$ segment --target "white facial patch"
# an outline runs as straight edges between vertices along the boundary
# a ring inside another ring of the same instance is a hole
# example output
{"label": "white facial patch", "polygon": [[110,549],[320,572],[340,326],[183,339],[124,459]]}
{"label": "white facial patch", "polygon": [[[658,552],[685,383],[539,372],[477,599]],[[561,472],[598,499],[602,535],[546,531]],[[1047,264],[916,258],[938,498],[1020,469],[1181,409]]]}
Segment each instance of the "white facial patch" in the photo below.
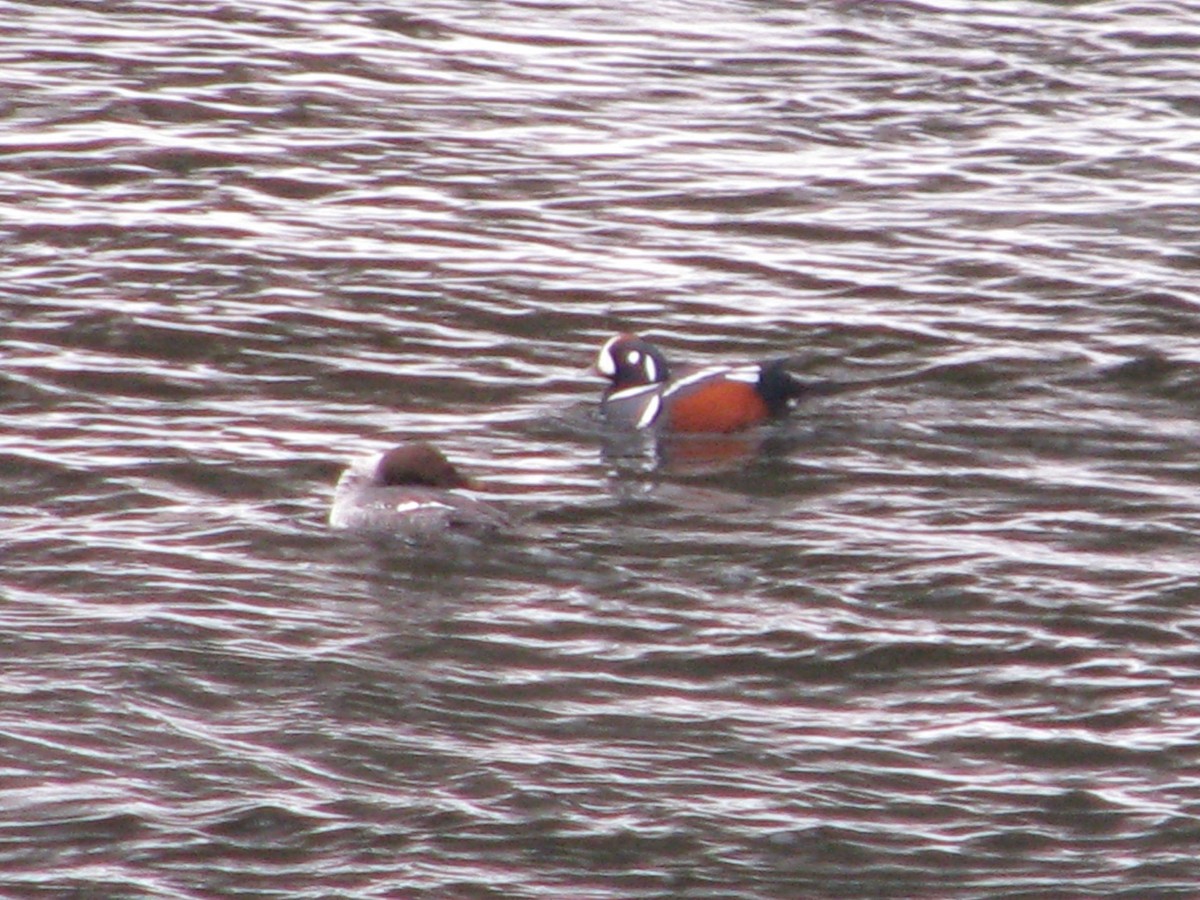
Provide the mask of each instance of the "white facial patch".
{"label": "white facial patch", "polygon": [[616,364],[612,354],[612,347],[619,338],[619,336],[609,339],[602,347],[598,354],[596,365],[596,369],[603,375],[610,378],[616,375]]}
{"label": "white facial patch", "polygon": [[626,356],[626,361],[630,367],[636,367],[640,364],[642,356],[640,352],[636,350],[630,350]]}
{"label": "white facial patch", "polygon": [[652,382],[658,382],[658,374],[657,365],[653,357],[648,355],[645,360],[644,373],[647,379]]}

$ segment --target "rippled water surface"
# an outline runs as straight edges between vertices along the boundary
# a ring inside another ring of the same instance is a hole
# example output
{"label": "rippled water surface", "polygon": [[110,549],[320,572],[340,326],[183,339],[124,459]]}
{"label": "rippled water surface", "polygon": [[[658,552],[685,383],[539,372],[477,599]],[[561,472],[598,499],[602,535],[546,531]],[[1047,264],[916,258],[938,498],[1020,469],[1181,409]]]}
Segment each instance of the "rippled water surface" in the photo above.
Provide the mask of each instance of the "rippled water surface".
{"label": "rippled water surface", "polygon": [[[1200,309],[1195,283],[1200,265],[1200,6],[1180,2],[517,2],[40,2],[0,4],[0,467],[4,526],[0,544],[0,883],[6,896],[528,898],[1194,897],[1200,877],[1200,614]],[[742,360],[794,354],[808,376],[848,387],[743,440],[662,445],[616,440],[595,423],[599,383],[584,370],[600,342],[619,329],[651,334],[675,360]],[[414,547],[330,534],[324,523],[333,482],[347,459],[413,437],[435,442],[523,521],[500,540]]]}

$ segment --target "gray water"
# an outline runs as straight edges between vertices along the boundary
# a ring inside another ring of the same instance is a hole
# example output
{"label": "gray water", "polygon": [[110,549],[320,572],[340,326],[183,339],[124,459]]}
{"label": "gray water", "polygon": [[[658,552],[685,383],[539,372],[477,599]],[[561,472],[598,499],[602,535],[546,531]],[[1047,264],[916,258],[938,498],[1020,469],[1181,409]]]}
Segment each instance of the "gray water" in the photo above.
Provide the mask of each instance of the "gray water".
{"label": "gray water", "polygon": [[[1132,2],[477,2],[60,2],[0,3],[0,555],[0,892],[9,897],[848,898],[1196,897],[1200,878],[1200,615],[1200,294],[1200,5]],[[593,417],[601,385],[585,371],[599,343],[617,330],[648,333],[679,361],[740,361],[795,354],[807,377],[862,387],[811,401],[786,422],[733,443],[652,447],[607,436]],[[419,547],[354,540],[324,527],[332,485],[346,459],[413,437],[433,441],[523,521],[500,540]]]}

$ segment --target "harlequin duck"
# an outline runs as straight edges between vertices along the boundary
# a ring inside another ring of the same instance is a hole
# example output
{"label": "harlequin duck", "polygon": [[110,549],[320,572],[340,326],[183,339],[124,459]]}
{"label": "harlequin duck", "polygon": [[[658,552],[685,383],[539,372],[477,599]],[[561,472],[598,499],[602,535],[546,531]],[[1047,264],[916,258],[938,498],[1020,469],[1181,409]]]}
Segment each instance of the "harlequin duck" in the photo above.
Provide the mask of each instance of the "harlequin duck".
{"label": "harlequin duck", "polygon": [[717,365],[674,369],[656,346],[638,335],[621,334],[607,340],[598,353],[594,369],[611,381],[602,398],[602,413],[607,421],[625,427],[639,429],[654,428],[673,433],[728,433],[745,429],[786,413],[809,388],[787,369],[787,357],[746,365]]}
{"label": "harlequin duck", "polygon": [[328,523],[335,528],[422,538],[444,532],[486,533],[497,530],[508,523],[508,518],[500,509],[475,498],[454,491],[472,487],[471,482],[432,445],[420,442],[403,444],[386,451],[353,461],[342,474],[337,484]]}

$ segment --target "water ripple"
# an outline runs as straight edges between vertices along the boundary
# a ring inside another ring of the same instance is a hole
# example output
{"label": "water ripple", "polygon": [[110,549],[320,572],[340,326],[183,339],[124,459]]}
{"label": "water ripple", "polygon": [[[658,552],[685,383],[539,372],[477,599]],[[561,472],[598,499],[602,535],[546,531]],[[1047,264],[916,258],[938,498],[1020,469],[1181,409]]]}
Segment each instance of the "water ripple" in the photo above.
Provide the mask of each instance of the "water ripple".
{"label": "water ripple", "polygon": [[[435,1],[416,14],[383,6],[141,2],[112,9],[28,3],[4,27],[0,207],[7,299],[0,301],[0,476],[4,489],[0,854],[11,891],[201,897],[239,892],[450,897],[799,897],[1192,896],[1197,875],[1189,749],[1197,742],[1195,620],[1197,318],[1194,216],[1196,44],[1189,3],[971,4],[948,0],[880,4],[576,3]],[[603,433],[594,414],[600,384],[584,372],[600,342],[616,330],[649,332],[678,361],[792,356],[806,376],[845,387],[764,432],[715,443],[628,441]],[[346,459],[411,437],[435,441],[522,523],[500,544],[360,543],[323,526],[333,482]]]}

